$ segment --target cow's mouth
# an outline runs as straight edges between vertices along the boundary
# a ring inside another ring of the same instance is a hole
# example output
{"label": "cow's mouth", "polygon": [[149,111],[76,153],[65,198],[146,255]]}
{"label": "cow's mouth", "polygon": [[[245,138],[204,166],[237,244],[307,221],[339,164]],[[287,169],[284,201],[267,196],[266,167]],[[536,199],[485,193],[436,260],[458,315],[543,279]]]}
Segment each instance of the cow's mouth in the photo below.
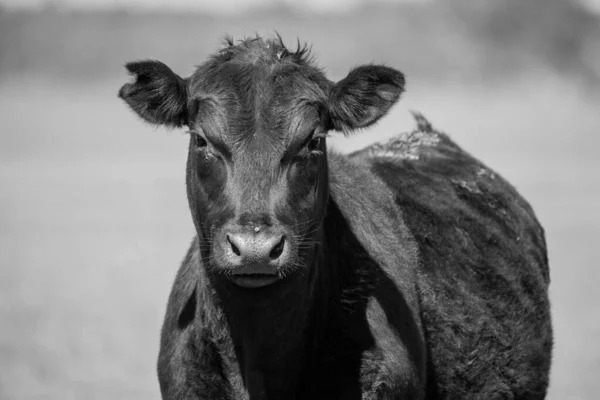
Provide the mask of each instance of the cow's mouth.
{"label": "cow's mouth", "polygon": [[270,285],[276,282],[280,279],[278,275],[270,274],[236,274],[228,276],[229,280],[239,286],[247,288],[258,288]]}
{"label": "cow's mouth", "polygon": [[280,278],[276,268],[272,266],[251,264],[251,265],[244,266],[233,271],[228,277],[230,281],[240,286],[248,288],[258,288],[270,285],[278,281]]}

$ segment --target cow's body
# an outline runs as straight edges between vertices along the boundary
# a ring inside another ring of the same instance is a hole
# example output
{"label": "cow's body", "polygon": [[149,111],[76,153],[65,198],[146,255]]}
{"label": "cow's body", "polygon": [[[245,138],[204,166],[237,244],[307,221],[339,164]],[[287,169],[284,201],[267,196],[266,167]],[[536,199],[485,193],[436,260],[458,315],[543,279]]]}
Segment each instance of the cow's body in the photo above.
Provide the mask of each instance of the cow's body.
{"label": "cow's body", "polygon": [[536,399],[545,397],[551,356],[552,338],[547,290],[549,277],[543,232],[526,202],[504,180],[461,150],[418,115],[418,131],[347,156],[327,152],[326,139],[331,131],[349,133],[372,125],[389,111],[404,92],[405,76],[394,68],[373,64],[358,66],[339,82],[330,81],[314,63],[306,46],[290,51],[280,38],[232,40],[184,79],[164,64],[150,59],[126,64],[135,81],[123,85],[118,94],[142,119],[157,125],[188,128],[190,135],[186,174],[187,199],[197,235],[175,280],[163,327],[158,369],[163,399],[256,400]]}
{"label": "cow's body", "polygon": [[[248,399],[249,390],[255,399],[536,399],[545,397],[551,358],[552,336],[548,298],[549,275],[544,234],[529,205],[506,181],[459,148],[443,134],[433,130],[421,119],[418,131],[346,156],[329,154],[330,197],[322,247],[326,251],[319,267],[323,271],[307,319],[297,319],[298,347],[288,348],[278,342],[277,329],[265,333],[278,358],[261,365],[243,365],[223,305],[203,273],[196,239],[176,277],[163,328],[159,372],[164,399]],[[273,326],[294,324],[295,317],[286,318],[282,301],[280,319],[273,319]]]}

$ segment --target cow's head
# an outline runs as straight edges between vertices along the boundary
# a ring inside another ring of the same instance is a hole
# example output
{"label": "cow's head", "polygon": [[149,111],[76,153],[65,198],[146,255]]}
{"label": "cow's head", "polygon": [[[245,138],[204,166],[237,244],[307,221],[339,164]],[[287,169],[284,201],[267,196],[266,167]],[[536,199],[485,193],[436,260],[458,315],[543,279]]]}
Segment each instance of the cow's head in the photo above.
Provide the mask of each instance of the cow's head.
{"label": "cow's head", "polygon": [[136,80],[121,87],[119,95],[140,116],[151,123],[174,127],[188,127],[190,134],[187,173],[187,189],[189,204],[199,238],[203,260],[213,279],[229,281],[243,287],[259,287],[274,283],[310,266],[328,201],[326,134],[333,129],[346,132],[371,125],[384,115],[398,99],[404,87],[404,77],[399,71],[380,65],[366,65],[353,69],[346,78],[336,83],[329,81],[320,69],[313,65],[305,46],[289,52],[280,39],[245,39],[236,45],[229,39],[224,48],[203,64],[186,80],[158,61],[131,62],[125,66]]}

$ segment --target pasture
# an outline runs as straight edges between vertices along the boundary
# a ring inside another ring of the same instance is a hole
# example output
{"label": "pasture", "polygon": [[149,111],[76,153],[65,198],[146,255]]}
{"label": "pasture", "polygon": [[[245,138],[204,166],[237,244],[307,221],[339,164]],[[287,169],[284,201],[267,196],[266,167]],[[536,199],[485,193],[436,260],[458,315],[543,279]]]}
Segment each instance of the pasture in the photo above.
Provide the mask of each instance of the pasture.
{"label": "pasture", "polygon": [[[71,84],[26,74],[1,80],[0,88],[0,234],[0,399],[15,400],[44,399],[159,399],[155,369],[160,326],[170,286],[194,232],[186,202],[184,180],[187,137],[183,132],[156,129],[138,120],[115,95],[120,86],[127,78],[123,69],[122,76]],[[555,333],[555,347],[549,399],[592,399],[600,389],[597,377],[600,370],[600,320],[596,309],[600,301],[598,260],[594,253],[600,234],[600,156],[600,99],[581,92],[566,79],[541,73],[487,85],[436,84],[425,79],[408,79],[407,93],[396,108],[375,127],[349,138],[333,135],[329,142],[344,153],[414,128],[409,110],[418,110],[466,149],[510,181],[529,200],[546,231],[551,269],[551,295]]]}

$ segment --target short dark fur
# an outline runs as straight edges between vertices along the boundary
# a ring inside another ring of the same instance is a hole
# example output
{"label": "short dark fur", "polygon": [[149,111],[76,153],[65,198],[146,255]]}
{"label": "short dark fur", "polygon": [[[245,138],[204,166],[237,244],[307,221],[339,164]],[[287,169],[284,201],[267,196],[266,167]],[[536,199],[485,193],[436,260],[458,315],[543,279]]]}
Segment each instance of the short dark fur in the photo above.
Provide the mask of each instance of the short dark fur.
{"label": "short dark fur", "polygon": [[[552,334],[548,298],[549,277],[544,234],[529,205],[507,182],[463,151],[419,115],[417,131],[347,156],[327,152],[324,135],[331,128],[347,132],[373,124],[397,101],[404,88],[404,75],[389,67],[368,65],[355,68],[339,83],[330,82],[313,63],[306,45],[289,52],[280,38],[266,40],[256,37],[236,43],[231,39],[189,78],[184,80],[158,61],[127,64],[137,81],[121,88],[120,96],[145,120],[170,126],[188,125],[191,133],[187,172],[188,199],[197,233],[175,279],[163,325],[158,370],[163,399],[489,399],[540,399],[545,397],[551,358]],[[233,269],[221,250],[227,229],[245,229],[258,226],[265,231],[280,230],[289,238],[287,258],[279,267],[281,281],[259,289],[242,288],[227,280]]]}
{"label": "short dark fur", "polygon": [[546,396],[553,339],[548,296],[549,272],[544,232],[528,203],[500,176],[462,150],[445,135],[436,131],[419,115],[421,129],[386,143],[372,146],[349,156],[369,166],[372,172],[382,179],[396,195],[395,203],[404,211],[404,220],[419,245],[420,264],[418,281],[421,313],[429,355],[427,398],[494,399],[540,399]]}

